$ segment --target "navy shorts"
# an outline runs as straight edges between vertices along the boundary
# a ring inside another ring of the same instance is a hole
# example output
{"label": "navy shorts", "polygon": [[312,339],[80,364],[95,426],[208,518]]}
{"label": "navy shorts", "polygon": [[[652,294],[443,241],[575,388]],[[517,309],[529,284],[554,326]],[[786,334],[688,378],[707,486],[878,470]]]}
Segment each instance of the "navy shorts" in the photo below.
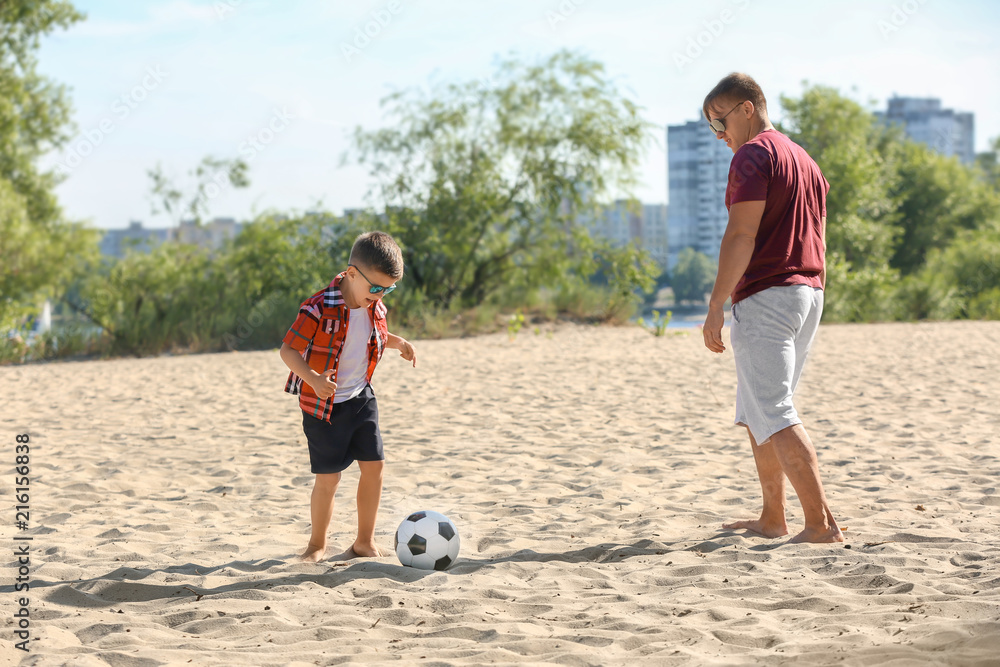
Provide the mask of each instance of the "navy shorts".
{"label": "navy shorts", "polygon": [[303,412],[303,430],[307,438],[312,474],[338,473],[346,469],[355,461],[373,461],[384,460],[383,444],[378,424],[377,400],[369,384],[358,396],[333,406],[330,421],[321,420]]}

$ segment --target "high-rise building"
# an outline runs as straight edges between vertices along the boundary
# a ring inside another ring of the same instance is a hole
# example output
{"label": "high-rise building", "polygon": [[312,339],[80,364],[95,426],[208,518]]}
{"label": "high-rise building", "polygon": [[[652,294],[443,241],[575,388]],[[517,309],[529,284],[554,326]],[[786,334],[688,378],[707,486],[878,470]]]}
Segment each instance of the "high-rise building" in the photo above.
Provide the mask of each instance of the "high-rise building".
{"label": "high-rise building", "polygon": [[910,138],[926,145],[934,151],[950,156],[957,156],[962,163],[970,165],[975,161],[974,144],[974,115],[970,112],[958,112],[952,109],[941,109],[941,99],[933,98],[917,98],[893,96],[888,102],[887,112],[876,112],[876,116],[884,123],[899,124]]}
{"label": "high-rise building", "polygon": [[604,215],[599,215],[595,219],[581,220],[593,235],[605,238],[619,246],[633,242],[647,250],[652,258],[665,269],[667,260],[667,204],[641,204],[624,199],[619,199],[605,209]]}
{"label": "high-rise building", "polygon": [[233,218],[218,217],[199,225],[195,220],[187,220],[181,221],[179,227],[171,229],[172,239],[180,243],[196,245],[214,250],[219,249],[227,239],[234,238],[243,227]]}
{"label": "high-rise building", "polygon": [[588,225],[592,234],[605,238],[617,245],[624,245],[632,241],[641,241],[642,235],[642,219],[639,213],[638,204],[636,209],[631,209],[629,200],[619,199],[606,208],[603,216],[599,215]]}
{"label": "high-rise building", "polygon": [[665,271],[667,267],[669,251],[668,230],[668,204],[643,204],[642,209],[642,230],[643,236],[642,240],[643,246],[650,254],[652,258],[658,262]]}
{"label": "high-rise building", "polygon": [[724,200],[732,152],[724,141],[718,140],[705,121],[701,120],[667,127],[669,209],[668,230],[668,268],[675,266],[679,252],[688,246],[705,254],[717,261],[722,237],[728,223],[728,214]]}
{"label": "high-rise building", "polygon": [[101,238],[100,247],[100,254],[122,258],[130,248],[147,254],[154,246],[171,238],[171,230],[167,228],[152,229],[144,228],[142,222],[132,220],[127,228],[106,230]]}
{"label": "high-rise building", "polygon": [[232,218],[216,218],[199,226],[193,221],[182,221],[178,227],[170,228],[144,228],[142,221],[130,221],[128,228],[106,230],[100,242],[100,250],[102,254],[122,259],[130,248],[139,252],[148,253],[158,244],[168,241],[197,245],[215,250],[221,247],[225,240],[236,236],[243,226]]}

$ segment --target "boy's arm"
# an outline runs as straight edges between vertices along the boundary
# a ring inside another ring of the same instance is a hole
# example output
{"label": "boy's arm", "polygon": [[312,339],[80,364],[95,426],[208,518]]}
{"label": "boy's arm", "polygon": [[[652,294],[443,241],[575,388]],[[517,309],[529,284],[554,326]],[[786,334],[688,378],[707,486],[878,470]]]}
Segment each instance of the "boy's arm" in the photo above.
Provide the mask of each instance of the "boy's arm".
{"label": "boy's arm", "polygon": [[396,349],[400,350],[400,355],[404,360],[411,361],[414,368],[416,365],[416,354],[414,346],[409,342],[399,336],[389,333],[386,344],[386,348]]}
{"label": "boy's arm", "polygon": [[282,343],[279,353],[282,360],[288,368],[310,386],[319,398],[325,400],[334,394],[337,384],[330,379],[336,369],[329,369],[320,374],[313,370],[299,352],[286,343]]}

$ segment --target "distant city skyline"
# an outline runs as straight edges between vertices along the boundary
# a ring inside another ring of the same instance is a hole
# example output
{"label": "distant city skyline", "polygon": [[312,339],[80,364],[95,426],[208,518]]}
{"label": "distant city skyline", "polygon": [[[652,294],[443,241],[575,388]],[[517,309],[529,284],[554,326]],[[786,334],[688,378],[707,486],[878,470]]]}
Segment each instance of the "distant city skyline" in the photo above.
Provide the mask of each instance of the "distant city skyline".
{"label": "distant city skyline", "polygon": [[219,187],[208,216],[247,219],[264,210],[301,211],[321,206],[335,212],[364,205],[369,179],[363,167],[339,167],[349,130],[360,124],[370,129],[386,124],[377,102],[395,89],[488,77],[497,59],[513,52],[530,61],[570,47],[602,62],[623,93],[645,108],[642,115],[662,128],[639,168],[640,186],[632,193],[645,204],[668,202],[665,128],[697,119],[704,94],[729,71],[747,71],[763,85],[774,120],[780,120],[780,95],[800,96],[803,80],[833,87],[878,111],[894,96],[940,98],[944,107],[975,114],[976,153],[1000,133],[1000,88],[981,81],[1000,61],[1000,5],[984,2],[843,2],[833,14],[825,4],[724,0],[696,6],[637,1],[624,6],[605,0],[512,1],[503,5],[439,0],[432,5],[397,0],[319,5],[294,0],[282,4],[245,0],[152,0],[142,3],[76,0],[75,5],[90,16],[86,21],[42,40],[40,72],[69,87],[79,133],[66,151],[47,156],[44,165],[65,164],[70,177],[56,190],[69,218],[105,228],[124,228],[134,219],[156,228],[171,225],[170,218],[151,215],[146,171],[161,163],[166,173],[181,177],[206,155],[249,160],[251,187],[242,191]]}
{"label": "distant city skyline", "polygon": [[974,139],[975,131],[974,114],[943,107],[940,99],[926,98],[895,97],[889,100],[888,109],[876,111],[876,116],[881,122],[900,126],[907,136],[914,141],[922,143],[935,151],[948,156],[956,156],[963,164],[972,165],[975,160]]}

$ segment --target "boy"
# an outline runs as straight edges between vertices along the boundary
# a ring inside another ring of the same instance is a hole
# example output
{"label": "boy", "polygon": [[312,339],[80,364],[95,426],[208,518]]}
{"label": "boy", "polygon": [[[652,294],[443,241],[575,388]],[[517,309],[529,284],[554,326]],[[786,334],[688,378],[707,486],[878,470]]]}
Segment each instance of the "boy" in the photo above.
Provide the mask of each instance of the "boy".
{"label": "boy", "polygon": [[385,348],[398,349],[402,358],[416,365],[415,349],[408,341],[387,331],[386,308],[381,299],[396,288],[395,282],[404,275],[401,250],[389,234],[375,231],[361,234],[353,245],[347,269],[302,304],[297,318],[283,340],[279,355],[291,371],[284,390],[300,396],[299,404],[303,414],[303,428],[308,442],[311,470],[316,476],[311,496],[312,535],[301,560],[318,563],[324,556],[327,545],[327,530],[333,515],[334,496],[343,471],[356,459],[361,473],[357,493],[358,535],[351,549],[357,556],[374,557],[382,555],[374,541],[374,531],[381,494],[384,459],[376,399],[369,382]]}

